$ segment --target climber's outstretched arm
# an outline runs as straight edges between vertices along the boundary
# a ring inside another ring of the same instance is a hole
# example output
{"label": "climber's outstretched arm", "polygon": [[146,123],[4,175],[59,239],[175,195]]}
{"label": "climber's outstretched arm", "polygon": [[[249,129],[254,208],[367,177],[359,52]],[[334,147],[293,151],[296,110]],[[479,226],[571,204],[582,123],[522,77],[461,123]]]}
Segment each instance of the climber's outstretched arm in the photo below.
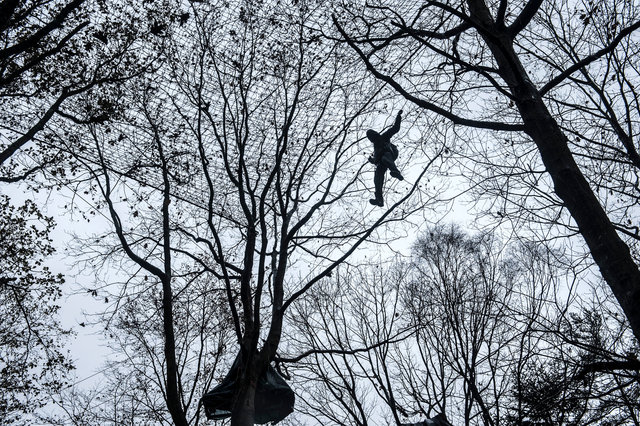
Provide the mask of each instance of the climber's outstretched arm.
{"label": "climber's outstretched arm", "polygon": [[402,110],[400,110],[396,118],[394,125],[389,129],[384,132],[381,136],[386,137],[384,138],[389,138],[397,133],[400,129]]}

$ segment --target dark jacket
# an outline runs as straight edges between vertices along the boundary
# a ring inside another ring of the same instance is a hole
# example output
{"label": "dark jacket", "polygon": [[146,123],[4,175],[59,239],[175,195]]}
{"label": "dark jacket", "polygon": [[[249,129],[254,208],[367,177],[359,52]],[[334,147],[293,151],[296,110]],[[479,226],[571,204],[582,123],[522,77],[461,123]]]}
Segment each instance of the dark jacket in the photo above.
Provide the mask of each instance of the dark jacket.
{"label": "dark jacket", "polygon": [[373,130],[367,130],[367,138],[374,144],[374,152],[372,156],[375,163],[378,163],[383,155],[387,152],[391,154],[394,160],[398,158],[398,151],[396,146],[390,142],[391,137],[399,131],[401,122],[401,114],[398,114],[393,126],[381,134]]}

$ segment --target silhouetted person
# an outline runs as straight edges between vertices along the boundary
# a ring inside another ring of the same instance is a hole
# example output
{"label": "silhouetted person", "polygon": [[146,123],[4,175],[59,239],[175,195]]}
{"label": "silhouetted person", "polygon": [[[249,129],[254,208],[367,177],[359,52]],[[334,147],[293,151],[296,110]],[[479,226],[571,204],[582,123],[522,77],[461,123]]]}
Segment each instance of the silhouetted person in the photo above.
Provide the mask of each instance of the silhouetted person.
{"label": "silhouetted person", "polygon": [[366,132],[367,137],[374,144],[374,153],[368,158],[369,162],[376,165],[374,178],[375,192],[375,198],[369,200],[371,204],[382,207],[384,203],[382,194],[382,190],[384,182],[385,172],[389,169],[391,176],[399,180],[404,179],[400,172],[395,165],[395,161],[398,156],[398,150],[396,146],[390,142],[391,137],[399,131],[400,127],[402,110],[397,115],[394,125],[389,129],[381,134],[371,129]]}

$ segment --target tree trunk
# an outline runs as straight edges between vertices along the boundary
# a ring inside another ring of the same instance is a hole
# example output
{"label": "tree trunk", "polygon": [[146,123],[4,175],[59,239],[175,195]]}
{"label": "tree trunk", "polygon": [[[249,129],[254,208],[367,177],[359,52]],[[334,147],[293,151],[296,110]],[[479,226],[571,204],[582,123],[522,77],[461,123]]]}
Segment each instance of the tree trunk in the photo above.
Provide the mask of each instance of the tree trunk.
{"label": "tree trunk", "polygon": [[164,272],[161,276],[163,295],[162,307],[163,315],[164,348],[166,365],[166,400],[168,409],[176,426],[187,426],[188,424],[180,395],[178,369],[176,358],[175,336],[173,324],[174,319],[173,310],[172,276],[171,235],[169,207],[171,201],[170,194],[170,183],[167,162],[163,152],[163,147],[157,132],[157,128],[154,126],[155,135],[161,160],[164,186],[162,211],[163,223],[163,232]]}
{"label": "tree trunk", "polygon": [[[254,374],[254,371],[247,371],[246,369],[244,374],[242,374],[237,397],[236,397],[232,411],[231,422],[231,426],[253,426],[255,417],[255,396],[257,384],[257,374]],[[249,370],[253,370],[252,366],[248,366]]]}
{"label": "tree trunk", "polygon": [[513,48],[513,42],[506,29],[494,25],[488,10],[482,0],[468,0],[472,15],[477,18],[489,32],[481,34],[497,62],[502,77],[510,87],[527,132],[537,146],[544,164],[553,181],[555,191],[572,216],[588,246],[595,262],[599,267],[602,275],[612,290],[629,321],[635,336],[640,342],[640,311],[637,307],[640,302],[640,272],[630,253],[628,246],[622,241],[596,196],[576,163],[568,145],[568,140],[547,108],[537,88],[533,85]]}
{"label": "tree trunk", "polygon": [[172,300],[172,295],[170,281],[170,275],[167,279],[163,280],[163,326],[165,341],[164,349],[165,351],[165,359],[167,364],[166,391],[167,407],[171,415],[174,424],[178,426],[187,426],[187,422],[183,408],[181,404],[178,386],[178,368],[176,363],[175,346],[175,339],[173,325]]}

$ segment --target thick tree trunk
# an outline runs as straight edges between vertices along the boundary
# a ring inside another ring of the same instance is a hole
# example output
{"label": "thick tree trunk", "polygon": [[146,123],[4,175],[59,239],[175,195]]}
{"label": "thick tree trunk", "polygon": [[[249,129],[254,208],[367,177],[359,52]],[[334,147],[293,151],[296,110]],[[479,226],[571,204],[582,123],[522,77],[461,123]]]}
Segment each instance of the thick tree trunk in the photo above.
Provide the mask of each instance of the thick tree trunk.
{"label": "thick tree trunk", "polygon": [[253,426],[255,417],[255,396],[257,384],[257,375],[252,371],[247,371],[242,378],[236,399],[232,411],[231,422],[231,426]]}
{"label": "thick tree trunk", "polygon": [[554,189],[571,214],[587,244],[595,262],[599,266],[602,276],[608,283],[630,322],[636,338],[640,341],[640,310],[637,306],[640,302],[640,272],[631,255],[628,247],[621,239],[576,163],[568,147],[567,139],[541,100],[537,99],[518,103],[529,134],[536,143],[544,163],[554,183]]}
{"label": "thick tree trunk", "polygon": [[599,267],[603,277],[611,288],[629,321],[636,337],[640,342],[640,272],[630,253],[628,246],[622,241],[603,208],[575,161],[568,145],[568,140],[547,108],[539,92],[530,80],[513,48],[513,43],[506,29],[495,26],[492,21],[488,10],[481,0],[469,0],[470,9],[473,15],[491,32],[481,34],[497,61],[501,75],[510,88],[528,133],[537,146],[544,164],[553,181],[555,191],[574,219],[589,248],[594,260]]}

